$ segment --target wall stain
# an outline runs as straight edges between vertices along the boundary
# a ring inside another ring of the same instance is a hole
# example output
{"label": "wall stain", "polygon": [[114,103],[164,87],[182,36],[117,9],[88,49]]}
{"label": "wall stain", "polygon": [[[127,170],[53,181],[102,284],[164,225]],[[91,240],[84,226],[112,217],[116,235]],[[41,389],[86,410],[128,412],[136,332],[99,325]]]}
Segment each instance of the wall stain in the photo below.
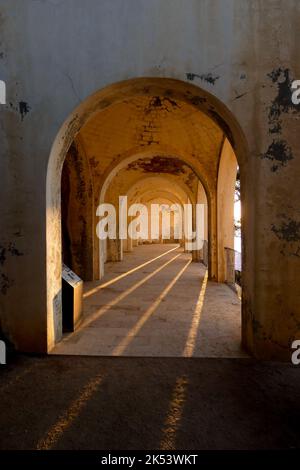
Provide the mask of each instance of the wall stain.
{"label": "wall stain", "polygon": [[292,103],[292,93],[293,91],[291,87],[293,80],[290,75],[290,69],[280,67],[271,71],[267,76],[277,88],[277,93],[275,97],[271,103],[268,114],[269,128],[269,133],[272,134],[276,133],[280,134],[282,130],[282,126],[281,115],[283,113],[287,114],[290,113],[294,114],[300,111],[300,105],[296,105]]}
{"label": "wall stain", "polygon": [[[19,250],[12,241],[6,246],[0,245],[0,266],[3,266],[5,264],[8,255],[15,256],[20,257],[18,256],[23,256],[23,253],[19,251]],[[9,278],[5,273],[1,272],[0,277],[0,292],[4,295],[6,295],[9,289],[14,283],[14,281]]]}
{"label": "wall stain", "polygon": [[175,100],[174,100],[169,97],[166,97],[155,96],[151,97],[148,104],[144,109],[145,116],[146,115],[150,113],[154,110],[157,109],[162,110],[168,112],[170,112],[175,109],[180,107]]}
{"label": "wall stain", "polygon": [[23,253],[18,250],[14,244],[15,243],[10,242],[7,246],[0,245],[0,265],[4,265],[5,262],[7,258],[8,253],[9,254],[13,256],[23,256]]}
{"label": "wall stain", "polygon": [[8,252],[13,256],[22,256],[25,254],[21,252],[15,247],[14,243],[11,242],[8,247]]}
{"label": "wall stain", "polygon": [[1,273],[0,280],[0,291],[2,295],[6,295],[9,289],[14,283],[14,281],[10,279],[9,278],[8,276],[3,273]]}
{"label": "wall stain", "polygon": [[186,76],[187,80],[192,81],[196,80],[195,79],[195,78],[199,78],[202,81],[204,81],[212,85],[215,85],[215,83],[220,77],[221,76],[212,75],[211,73],[203,74],[200,75],[195,73],[189,73],[191,72],[187,73],[186,72]]}
{"label": "wall stain", "polygon": [[206,102],[206,98],[199,96],[190,96],[192,97],[188,97],[190,103],[193,105],[198,107],[202,105]]}
{"label": "wall stain", "polygon": [[272,103],[269,113],[269,117],[271,120],[275,118],[279,118],[281,113],[288,113],[290,112],[295,113],[300,111],[300,105],[296,105],[292,103],[292,93],[293,91],[291,87],[293,80],[290,76],[290,70],[287,68],[279,68],[273,70],[268,76],[277,87],[277,94]]}
{"label": "wall stain", "polygon": [[300,221],[297,221],[284,215],[282,215],[283,220],[280,225],[276,226],[275,224],[270,225],[273,232],[282,243],[280,254],[284,256],[288,256],[293,257],[300,258]]}
{"label": "wall stain", "polygon": [[281,121],[275,122],[273,126],[269,128],[269,134],[280,134],[282,130],[282,126]]}
{"label": "wall stain", "polygon": [[288,242],[300,242],[300,222],[297,221],[292,219],[285,216],[282,217],[285,219],[279,226],[274,226],[276,225],[272,224],[271,229],[280,241],[281,240]]}
{"label": "wall stain", "polygon": [[262,159],[265,158],[275,162],[271,167],[271,172],[276,172],[279,167],[287,166],[285,165],[294,158],[291,149],[288,145],[287,142],[280,138],[282,131],[282,114],[297,114],[300,110],[300,105],[294,105],[292,102],[292,93],[293,91],[291,87],[293,80],[290,75],[290,69],[279,67],[272,70],[267,76],[271,81],[273,85],[276,85],[277,92],[268,110],[268,114],[269,134],[278,137],[275,137],[265,153],[260,155]]}
{"label": "wall stain", "polygon": [[21,120],[23,121],[24,117],[29,113],[30,109],[30,107],[27,102],[23,101],[20,101],[19,104],[19,112],[21,116]]}
{"label": "wall stain", "polygon": [[271,169],[274,173],[278,170],[279,166],[285,166],[288,162],[294,158],[291,149],[288,145],[286,141],[281,139],[279,140],[273,140],[264,154],[260,154],[262,159],[268,159],[276,163],[272,165]]}
{"label": "wall stain", "polygon": [[178,159],[174,158],[170,158],[158,156],[153,156],[155,157],[143,159],[139,159],[129,164],[127,167],[128,170],[141,170],[145,173],[167,173],[175,175],[178,175],[186,173],[187,165],[182,161]]}
{"label": "wall stain", "polygon": [[0,265],[3,265],[5,263],[6,257],[6,248],[2,247],[0,247]]}

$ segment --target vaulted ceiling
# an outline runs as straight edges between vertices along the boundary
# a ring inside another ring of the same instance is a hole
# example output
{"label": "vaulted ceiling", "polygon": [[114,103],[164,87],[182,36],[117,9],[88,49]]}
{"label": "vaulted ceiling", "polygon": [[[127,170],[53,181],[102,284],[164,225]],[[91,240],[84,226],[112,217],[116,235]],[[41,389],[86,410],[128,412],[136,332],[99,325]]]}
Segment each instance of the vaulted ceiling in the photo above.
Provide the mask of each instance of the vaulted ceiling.
{"label": "vaulted ceiling", "polygon": [[[135,155],[138,162],[130,165],[126,164],[128,170],[134,171],[138,168],[143,172],[166,173],[175,174],[179,172],[185,172],[188,179],[188,166],[177,163],[182,160],[192,167],[208,182],[213,186],[216,182],[219,156],[223,140],[223,132],[211,118],[194,107],[189,103],[161,96],[145,96],[141,95],[123,100],[112,105],[93,115],[81,129],[77,138],[79,139],[92,168],[94,179],[103,181],[103,177],[116,165]],[[173,157],[168,166],[159,159],[164,155]],[[152,158],[148,157],[151,152]]]}

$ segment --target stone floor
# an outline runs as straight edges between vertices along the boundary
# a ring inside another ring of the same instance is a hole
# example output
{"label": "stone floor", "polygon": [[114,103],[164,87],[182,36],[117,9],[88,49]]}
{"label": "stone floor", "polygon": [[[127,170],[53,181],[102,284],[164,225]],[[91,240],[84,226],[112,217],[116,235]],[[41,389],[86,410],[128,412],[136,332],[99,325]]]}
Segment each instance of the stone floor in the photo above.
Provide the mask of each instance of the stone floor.
{"label": "stone floor", "polygon": [[185,254],[177,245],[143,245],[135,248],[134,252],[126,254],[122,263],[107,263],[105,277],[100,281],[86,283],[84,291],[84,316],[82,324],[78,331],[70,335],[65,335],[62,341],[53,349],[52,354],[109,356],[170,357],[247,357],[240,347],[240,331],[241,325],[240,302],[235,293],[226,285],[207,281],[207,272],[205,266],[200,263],[192,263],[190,254]]}

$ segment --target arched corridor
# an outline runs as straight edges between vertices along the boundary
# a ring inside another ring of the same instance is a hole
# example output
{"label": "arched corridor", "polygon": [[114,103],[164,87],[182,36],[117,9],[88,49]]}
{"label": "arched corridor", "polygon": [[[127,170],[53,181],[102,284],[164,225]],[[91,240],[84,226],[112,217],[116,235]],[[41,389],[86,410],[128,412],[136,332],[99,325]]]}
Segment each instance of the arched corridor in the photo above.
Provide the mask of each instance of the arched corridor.
{"label": "arched corridor", "polygon": [[[213,356],[232,357],[244,355],[241,349],[241,305],[237,293],[220,283],[226,282],[235,287],[234,262],[228,262],[227,250],[234,250],[234,191],[238,160],[228,138],[233,139],[228,125],[222,127],[212,111],[212,102],[207,109],[209,97],[192,96],[201,90],[177,81],[161,79],[137,79],[124,84],[117,84],[107,104],[110,89],[101,91],[98,98],[91,98],[97,105],[74,134],[74,129],[67,139],[74,138],[62,161],[61,194],[62,238],[62,261],[85,281],[82,324],[77,332],[67,336],[53,349],[55,353],[113,355],[182,356]],[[56,301],[50,303],[50,313],[55,305],[53,343],[59,342],[62,336],[61,324],[63,315],[57,294]],[[52,220],[50,242],[59,257],[60,241],[53,229]],[[174,260],[169,260],[168,243],[179,243]],[[144,270],[132,268],[132,263],[148,266]],[[107,277],[117,276],[116,282],[107,285]],[[53,258],[48,264],[49,277],[53,264]],[[118,279],[119,270],[129,275]],[[53,195],[53,184],[48,188]],[[52,277],[50,293],[54,286]],[[153,257],[153,264],[146,260]],[[54,271],[57,276],[59,264]],[[62,157],[56,152],[56,158]]]}

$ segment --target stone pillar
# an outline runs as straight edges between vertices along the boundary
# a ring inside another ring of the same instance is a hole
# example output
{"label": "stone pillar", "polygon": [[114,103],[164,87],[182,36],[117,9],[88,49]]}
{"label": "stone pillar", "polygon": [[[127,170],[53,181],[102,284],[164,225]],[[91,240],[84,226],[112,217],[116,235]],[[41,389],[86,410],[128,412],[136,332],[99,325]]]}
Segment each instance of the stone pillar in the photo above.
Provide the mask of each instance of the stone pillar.
{"label": "stone pillar", "polygon": [[127,239],[123,241],[123,248],[124,252],[132,252],[133,250],[133,241],[128,235],[128,238]]}
{"label": "stone pillar", "polygon": [[[192,209],[192,229],[195,234],[196,232],[196,236],[194,241],[196,242],[197,238],[197,232],[196,213],[196,206],[197,205],[193,204]],[[192,261],[195,262],[200,262],[202,258],[202,254],[201,249],[193,249],[192,252]]]}
{"label": "stone pillar", "polygon": [[234,250],[229,248],[225,248],[226,269],[225,274],[225,279],[226,283],[231,284],[235,284],[235,254]]}
{"label": "stone pillar", "polygon": [[107,242],[107,261],[122,261],[123,257],[122,242],[123,241],[118,238],[116,239],[108,239]]}
{"label": "stone pillar", "polygon": [[107,261],[122,261],[123,257],[123,240],[119,238],[119,223],[120,225],[119,216],[119,201],[115,202],[114,203],[114,204],[116,208],[116,238],[114,239],[107,239]]}

